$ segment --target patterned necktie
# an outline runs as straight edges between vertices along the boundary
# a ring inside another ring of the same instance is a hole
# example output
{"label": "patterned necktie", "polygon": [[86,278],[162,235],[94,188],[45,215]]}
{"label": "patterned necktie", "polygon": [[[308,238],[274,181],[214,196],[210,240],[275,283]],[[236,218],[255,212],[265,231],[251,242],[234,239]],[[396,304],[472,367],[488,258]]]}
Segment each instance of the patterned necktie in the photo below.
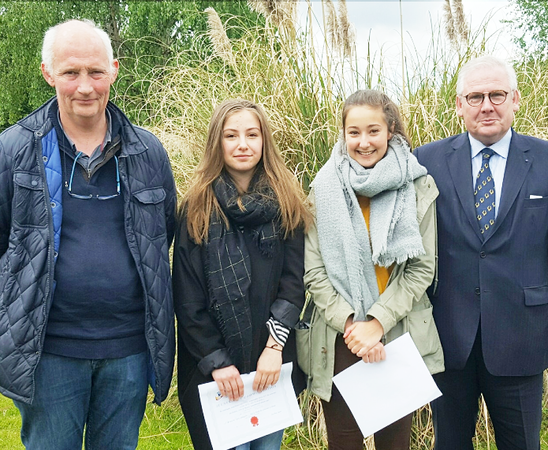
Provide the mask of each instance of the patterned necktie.
{"label": "patterned necktie", "polygon": [[495,222],[495,200],[496,198],[494,181],[489,164],[490,157],[495,153],[489,148],[482,149],[482,159],[481,166],[476,178],[476,183],[474,192],[476,212],[481,232],[486,238]]}

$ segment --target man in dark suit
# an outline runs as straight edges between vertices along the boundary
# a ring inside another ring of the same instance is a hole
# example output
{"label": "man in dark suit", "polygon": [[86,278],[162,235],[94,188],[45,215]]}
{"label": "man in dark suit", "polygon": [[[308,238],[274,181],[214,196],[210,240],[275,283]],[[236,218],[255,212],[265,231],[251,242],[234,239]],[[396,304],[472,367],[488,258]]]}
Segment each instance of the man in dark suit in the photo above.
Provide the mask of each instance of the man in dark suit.
{"label": "man in dark suit", "polygon": [[457,84],[456,113],[463,118],[468,132],[426,145],[415,150],[416,156],[434,178],[440,192],[437,202],[439,271],[437,288],[431,293],[435,317],[445,354],[446,372],[434,377],[444,395],[432,403],[437,450],[471,450],[478,410],[478,398],[483,393],[494,427],[498,450],[539,450],[543,372],[548,365],[548,142],[518,134],[511,129],[515,111],[519,108],[520,95],[514,69],[497,58],[486,56],[468,62],[460,71]]}

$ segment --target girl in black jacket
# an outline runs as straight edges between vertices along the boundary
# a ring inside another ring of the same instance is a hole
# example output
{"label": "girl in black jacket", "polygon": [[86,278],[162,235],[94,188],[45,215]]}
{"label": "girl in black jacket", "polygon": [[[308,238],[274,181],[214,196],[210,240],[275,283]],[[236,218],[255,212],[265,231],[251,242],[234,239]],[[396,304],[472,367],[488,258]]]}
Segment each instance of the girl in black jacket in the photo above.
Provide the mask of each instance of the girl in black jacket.
{"label": "girl in black jacket", "polygon": [[[295,342],[291,330],[298,320],[304,302],[303,267],[303,229],[309,221],[309,213],[303,202],[303,192],[275,146],[265,114],[261,107],[245,100],[228,100],[217,107],[211,120],[205,151],[182,205],[180,223],[176,238],[173,275],[175,308],[178,321],[178,368],[179,398],[195,449],[211,449],[198,394],[197,384],[215,380],[222,395],[237,401],[244,393],[240,374],[257,371],[252,389],[260,392],[278,381],[282,362],[295,361]],[[243,449],[263,448],[279,449],[283,430],[239,447]],[[304,379],[295,362],[293,376],[294,387],[298,393],[304,386]]]}

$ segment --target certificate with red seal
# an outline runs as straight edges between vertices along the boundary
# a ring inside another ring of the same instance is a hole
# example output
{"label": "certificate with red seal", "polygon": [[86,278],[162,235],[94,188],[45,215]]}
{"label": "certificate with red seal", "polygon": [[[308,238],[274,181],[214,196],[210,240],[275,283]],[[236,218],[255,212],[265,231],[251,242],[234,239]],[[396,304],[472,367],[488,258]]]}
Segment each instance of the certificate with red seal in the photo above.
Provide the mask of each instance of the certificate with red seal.
{"label": "certificate with red seal", "polygon": [[214,450],[226,450],[275,432],[295,424],[302,422],[303,418],[296,399],[291,379],[292,363],[282,364],[279,381],[274,385],[259,393],[252,389],[255,372],[241,375],[244,386],[244,396],[238,400],[232,402],[218,392],[217,382],[206,383],[198,386],[204,416],[210,439]]}

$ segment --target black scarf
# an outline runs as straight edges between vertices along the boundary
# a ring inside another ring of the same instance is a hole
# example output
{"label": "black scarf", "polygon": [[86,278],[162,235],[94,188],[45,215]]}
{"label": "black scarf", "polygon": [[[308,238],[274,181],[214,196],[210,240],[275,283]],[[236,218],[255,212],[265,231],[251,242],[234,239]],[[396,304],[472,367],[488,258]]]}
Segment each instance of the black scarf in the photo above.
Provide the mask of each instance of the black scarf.
{"label": "black scarf", "polygon": [[[251,270],[249,253],[243,235],[240,231],[241,226],[252,230],[254,240],[262,254],[269,257],[273,255],[279,234],[279,206],[274,192],[268,184],[259,182],[261,169],[258,169],[250,183],[249,191],[240,196],[233,181],[225,171],[213,182],[213,190],[220,205],[231,226],[227,229],[223,220],[214,213],[210,221],[207,248],[207,273],[210,298],[210,310],[214,316],[221,331],[227,348],[240,372],[246,373],[251,370],[252,331],[251,316],[248,294],[251,282]],[[243,211],[240,207],[238,199],[243,206]]]}

